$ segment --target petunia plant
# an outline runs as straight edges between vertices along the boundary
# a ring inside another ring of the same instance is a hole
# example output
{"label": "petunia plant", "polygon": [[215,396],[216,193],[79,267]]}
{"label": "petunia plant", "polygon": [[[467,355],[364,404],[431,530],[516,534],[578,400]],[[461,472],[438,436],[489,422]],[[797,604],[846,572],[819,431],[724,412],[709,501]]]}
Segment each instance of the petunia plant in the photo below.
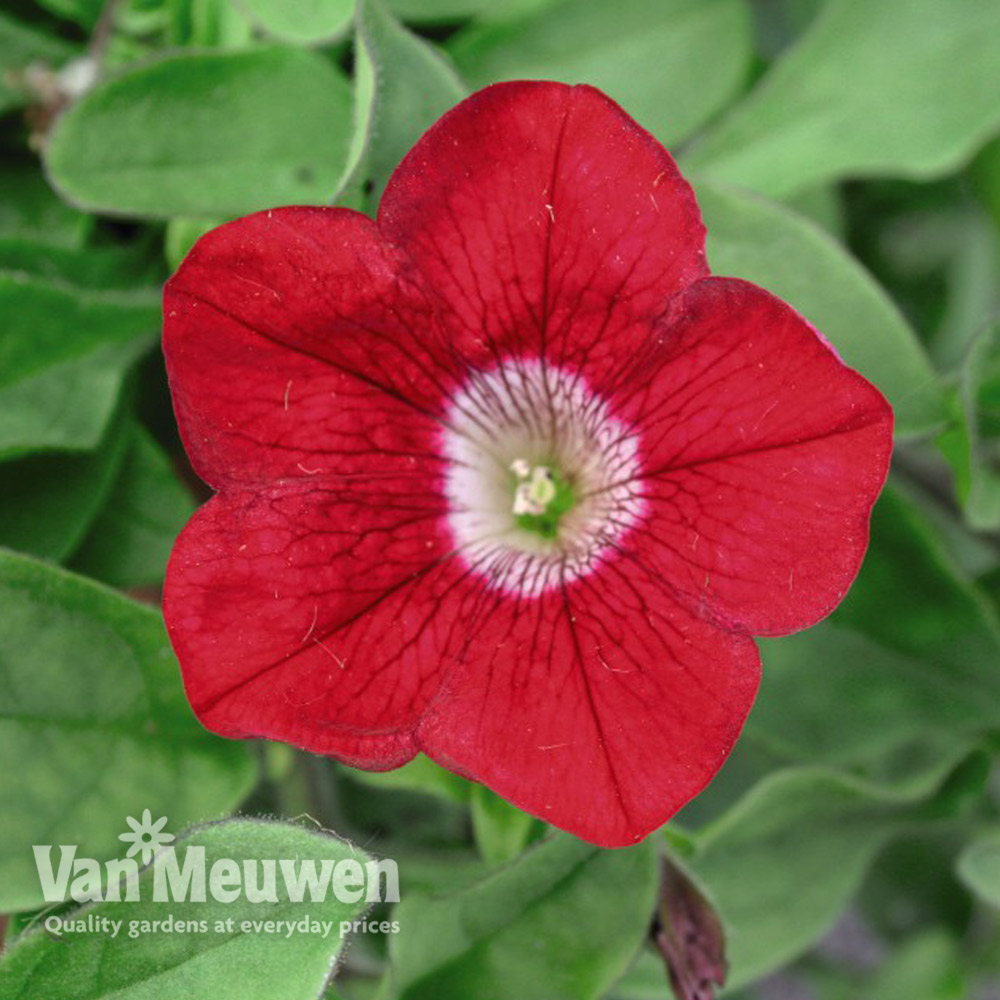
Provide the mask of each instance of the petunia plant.
{"label": "petunia plant", "polygon": [[1000,490],[1000,70],[1000,5],[968,0],[10,0],[0,21],[0,1000],[788,1000],[994,998],[1000,981]]}

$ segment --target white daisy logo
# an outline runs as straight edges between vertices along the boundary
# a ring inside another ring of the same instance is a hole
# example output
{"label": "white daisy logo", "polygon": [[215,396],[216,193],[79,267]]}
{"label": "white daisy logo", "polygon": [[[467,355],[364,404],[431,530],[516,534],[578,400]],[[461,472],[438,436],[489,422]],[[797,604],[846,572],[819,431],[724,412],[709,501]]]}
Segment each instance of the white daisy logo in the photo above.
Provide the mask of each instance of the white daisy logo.
{"label": "white daisy logo", "polygon": [[141,822],[130,816],[125,819],[133,831],[119,835],[119,839],[124,842],[131,842],[132,846],[128,849],[126,857],[131,857],[141,851],[143,864],[147,866],[155,852],[175,839],[173,834],[161,832],[168,821],[165,815],[153,823],[150,809],[143,810]]}

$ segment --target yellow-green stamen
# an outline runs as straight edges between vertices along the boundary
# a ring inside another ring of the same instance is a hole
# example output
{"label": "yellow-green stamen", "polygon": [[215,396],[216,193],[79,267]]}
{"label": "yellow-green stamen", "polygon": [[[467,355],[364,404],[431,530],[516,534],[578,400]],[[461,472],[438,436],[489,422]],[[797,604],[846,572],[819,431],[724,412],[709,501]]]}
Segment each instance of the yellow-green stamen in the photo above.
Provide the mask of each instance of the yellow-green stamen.
{"label": "yellow-green stamen", "polygon": [[531,467],[525,460],[517,459],[511,466],[515,481],[512,509],[517,526],[548,539],[556,539],[561,517],[576,505],[576,497],[572,485],[555,467],[548,465],[538,465]]}

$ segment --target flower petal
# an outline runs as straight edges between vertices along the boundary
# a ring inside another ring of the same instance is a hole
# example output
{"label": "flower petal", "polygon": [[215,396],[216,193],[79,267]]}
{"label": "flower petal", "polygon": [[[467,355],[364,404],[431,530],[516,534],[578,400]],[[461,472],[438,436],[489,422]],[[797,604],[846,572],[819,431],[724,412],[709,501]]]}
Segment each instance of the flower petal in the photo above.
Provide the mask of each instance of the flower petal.
{"label": "flower petal", "polygon": [[810,626],[835,608],[856,576],[867,546],[869,513],[887,474],[892,444],[892,411],[879,392],[859,374],[846,366],[807,322],[784,303],[754,285],[733,279],[713,278],[698,283],[677,299],[672,317],[662,326],[660,355],[642,382],[614,401],[620,416],[640,426],[643,439],[645,497],[650,509],[643,525],[630,539],[628,547],[650,570],[685,594],[690,606],[730,627],[741,627],[757,635],[778,635]]}
{"label": "flower petal", "polygon": [[496,591],[482,597],[478,614],[468,625],[472,638],[425,716],[418,735],[422,747],[433,759],[454,770],[472,775],[520,807],[584,839],[609,847],[632,844],[666,821],[707,784],[726,758],[750,710],[759,680],[759,657],[750,637],[718,629],[686,611],[640,564],[614,557],[595,572],[536,600],[518,600]]}
{"label": "flower petal", "polygon": [[290,484],[264,491],[227,491],[203,506],[181,535],[171,559],[164,596],[165,615],[192,706],[206,727],[229,737],[265,736],[334,755],[359,766],[381,768],[399,765],[415,753],[410,734],[422,709],[437,687],[440,664],[436,651],[435,600],[414,585],[440,573],[451,547],[440,527],[441,501],[428,486],[414,479],[371,483],[367,493],[359,483],[347,491],[320,482]]}
{"label": "flower petal", "polygon": [[418,290],[401,275],[399,256],[382,241],[372,220],[342,209],[288,208],[255,214],[212,231],[198,242],[164,292],[164,348],[179,427],[196,470],[210,485],[306,477],[335,469],[344,476],[367,471],[375,460],[385,473],[393,464],[405,468],[412,445],[405,427],[433,414],[444,394],[443,350],[428,350],[436,329]]}
{"label": "flower petal", "polygon": [[649,338],[649,324],[678,290],[707,273],[703,251],[704,231],[693,195],[666,150],[607,97],[591,87],[535,82],[498,84],[477,93],[452,110],[425,134],[394,174],[383,197],[378,218],[383,233],[410,256],[442,306],[442,318],[469,364],[486,366],[509,354],[543,355],[557,364],[584,371],[598,389],[609,365],[617,366]]}

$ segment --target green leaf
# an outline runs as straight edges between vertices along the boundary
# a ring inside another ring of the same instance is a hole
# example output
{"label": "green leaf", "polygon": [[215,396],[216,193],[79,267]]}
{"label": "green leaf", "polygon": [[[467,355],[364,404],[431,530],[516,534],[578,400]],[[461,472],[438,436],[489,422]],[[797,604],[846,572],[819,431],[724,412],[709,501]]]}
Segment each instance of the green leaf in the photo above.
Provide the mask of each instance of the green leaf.
{"label": "green leaf", "polygon": [[244,0],[173,0],[168,35],[170,46],[182,48],[191,47],[195,48],[234,49],[246,47],[253,39],[254,27],[246,12]]}
{"label": "green leaf", "polygon": [[964,482],[959,479],[959,492],[968,525],[975,530],[986,531],[1000,529],[1000,322],[993,322],[976,337],[961,368],[959,391],[961,434],[960,455],[965,474]]}
{"label": "green leaf", "polygon": [[871,981],[865,983],[863,995],[866,1000],[961,1000],[971,995],[972,985],[969,979],[969,965],[952,936],[942,929],[934,929],[920,933],[900,943],[887,957],[885,962]]}
{"label": "green leaf", "polygon": [[957,862],[957,873],[966,886],[994,907],[1000,908],[1000,827],[982,835],[964,849]]}
{"label": "green leaf", "polygon": [[[42,244],[22,238],[0,238],[0,273],[5,272],[15,279],[35,278],[55,286],[69,285],[79,291],[136,289],[150,286],[154,278],[159,277],[143,253],[137,253],[134,248],[114,246],[93,246],[78,250]],[[150,290],[149,302],[158,293]]]}
{"label": "green leaf", "polygon": [[46,146],[46,162],[52,183],[72,202],[98,211],[151,217],[236,215],[279,204],[327,202],[335,189],[345,162],[350,136],[350,90],[344,77],[322,56],[292,48],[257,48],[238,52],[188,52],[170,56],[132,70],[93,89],[61,117]]}
{"label": "green leaf", "polygon": [[36,0],[40,5],[59,17],[71,20],[88,30],[93,29],[104,6],[104,0]]}
{"label": "green leaf", "polygon": [[0,272],[0,315],[5,316],[0,335],[0,391],[55,364],[82,357],[103,344],[132,342],[159,328],[160,322],[159,294],[152,292],[132,292],[86,291],[16,272]]}
{"label": "green leaf", "polygon": [[503,17],[519,11],[543,7],[553,0],[388,0],[388,6],[394,15],[405,21],[428,23],[456,21],[475,16]]}
{"label": "green leaf", "polygon": [[71,565],[77,571],[120,588],[157,584],[162,581],[173,542],[196,507],[190,493],[179,481],[169,459],[146,429],[136,422],[129,427],[129,448],[108,502],[94,522],[88,536],[73,557]]}
{"label": "green leaf", "polygon": [[1000,722],[1000,673],[980,661],[974,670],[901,654],[855,631],[838,627],[833,620],[791,637],[762,642],[764,669],[761,692],[746,732],[749,739],[762,739],[768,748],[791,760],[843,764],[872,763],[904,750],[912,757],[917,742],[936,748],[953,745]]}
{"label": "green leaf", "polygon": [[781,203],[788,208],[814,223],[842,243],[845,237],[845,214],[840,191],[833,185],[807,189]]}
{"label": "green leaf", "polygon": [[0,188],[5,194],[0,200],[0,239],[16,239],[74,250],[82,247],[93,226],[93,219],[59,200],[38,169],[33,166],[9,164],[0,164]]}
{"label": "green leaf", "polygon": [[769,0],[767,4],[753,3],[756,27],[757,47],[764,59],[772,60],[784,50],[804,32],[828,0]]}
{"label": "green leaf", "polygon": [[117,856],[126,816],[138,816],[146,808],[169,817],[174,826],[226,814],[244,798],[255,778],[247,747],[211,736],[191,715],[159,613],[86,580],[12,553],[0,553],[0,669],[4,694],[0,720],[0,755],[5,762],[0,781],[0,911],[17,911],[40,905],[43,899],[32,851],[34,844],[77,844],[80,856],[104,859]]}
{"label": "green leaf", "polygon": [[914,658],[935,662],[952,672],[954,683],[979,682],[988,677],[996,684],[996,666],[1000,659],[1000,623],[987,598],[965,577],[948,550],[916,506],[894,490],[886,490],[876,507],[872,519],[872,544],[866,558],[864,568],[836,615],[836,621],[871,637],[883,645]]}
{"label": "green leaf", "polygon": [[827,622],[794,636],[761,642],[764,666],[761,690],[746,733],[795,761],[870,765],[886,755],[905,752],[912,759],[916,742],[937,748],[959,746],[1000,723],[1000,632],[992,607],[956,564],[946,545],[916,507],[895,490],[887,489],[873,511],[871,542],[863,568],[841,609]]}
{"label": "green leaf", "polygon": [[25,103],[30,91],[27,72],[31,68],[36,71],[55,69],[64,64],[79,51],[76,46],[46,34],[5,14],[0,12],[0,108],[1,113]]}
{"label": "green leaf", "polygon": [[525,847],[534,832],[545,827],[533,817],[523,812],[481,784],[474,784],[471,788],[471,809],[474,836],[481,856],[489,865],[498,865],[516,858]]}
{"label": "green leaf", "polygon": [[125,455],[128,439],[125,421],[114,420],[101,446],[96,451],[73,454],[53,453],[32,455],[0,465],[0,474],[6,483],[0,501],[0,545],[47,559],[62,561],[74,551],[83,539],[111,490]]}
{"label": "green leaf", "polygon": [[812,223],[784,207],[702,179],[695,184],[699,203],[708,229],[708,255],[713,271],[754,281],[793,305],[829,339],[843,359],[876,384],[895,409],[897,434],[905,435],[926,431],[945,419],[941,388],[923,348],[897,308],[866,271],[829,236]]}
{"label": "green leaf", "polygon": [[570,83],[587,82],[605,91],[642,124],[670,144],[680,143],[718,111],[741,89],[748,74],[752,52],[752,28],[749,6],[742,0],[661,0],[653,5],[645,0],[620,0],[612,5],[602,0],[566,0],[537,14],[528,14],[520,19],[475,25],[462,32],[448,45],[462,74],[476,87],[505,79],[549,79]]}
{"label": "green leaf", "polygon": [[982,149],[971,166],[969,172],[972,185],[982,203],[990,213],[996,228],[1000,232],[1000,136],[997,136]]}
{"label": "green leaf", "polygon": [[659,883],[658,857],[651,841],[624,850],[605,851],[560,833],[539,843],[510,864],[462,890],[439,896],[408,895],[394,913],[401,931],[390,940],[391,995],[402,1000],[584,1000],[599,997],[620,976],[648,933]]}
{"label": "green leaf", "polygon": [[[982,330],[986,319],[1000,314],[1000,232],[989,212],[980,206],[961,202],[949,211],[941,210],[939,225],[928,224],[926,233],[914,227],[904,228],[897,237],[899,248],[905,248],[897,260],[920,243],[935,248],[941,256],[939,266],[928,268],[941,286],[941,310],[930,343],[930,352],[937,368],[948,373],[959,369]],[[878,224],[891,229],[899,224],[879,219]]]}
{"label": "green leaf", "polygon": [[918,821],[955,810],[956,797],[970,789],[980,794],[986,766],[977,755],[962,763],[962,751],[939,758],[935,769],[906,784],[889,787],[870,783],[830,769],[810,767],[784,769],[764,779],[720,819],[695,837],[696,854],[683,862],[716,906],[726,928],[730,976],[726,987],[737,988],[788,962],[823,935],[852,898],[876,854],[889,839]]}
{"label": "green leaf", "polygon": [[615,985],[608,995],[608,1000],[669,1000],[667,972],[662,958],[649,949],[645,949],[639,955],[627,972]]}
{"label": "green leaf", "polygon": [[[0,964],[0,998],[43,996],[48,1000],[158,1000],[180,997],[243,1000],[252,997],[310,1000],[322,996],[332,966],[341,949],[340,923],[357,920],[370,904],[364,900],[341,902],[328,882],[324,901],[292,901],[279,867],[275,880],[275,902],[249,903],[244,892],[231,902],[220,902],[208,891],[206,901],[155,901],[153,867],[142,872],[137,885],[138,900],[101,903],[62,915],[68,919],[122,921],[119,934],[64,931],[55,940],[40,930],[23,935]],[[254,877],[265,883],[265,861],[291,861],[302,866],[369,862],[368,857],[342,839],[283,823],[241,819],[211,825],[188,833],[173,845],[179,868],[192,858],[192,849],[203,848],[207,872],[220,863],[233,862],[239,867],[240,888]],[[195,929],[184,932],[149,929],[154,921],[195,921]],[[320,927],[286,932],[287,922],[316,924]],[[279,930],[263,928],[266,921],[285,921]],[[247,875],[247,862],[254,863],[254,875]]]}
{"label": "green leaf", "polygon": [[302,44],[326,41],[337,37],[345,31],[351,22],[354,11],[354,0],[304,0],[291,4],[284,0],[242,0],[252,19],[269,34],[279,39]]}
{"label": "green leaf", "polygon": [[374,197],[378,196],[395,167],[427,128],[467,94],[464,87],[451,67],[434,47],[410,32],[391,16],[378,0],[359,0],[357,10],[357,49],[359,88],[355,133],[358,137],[353,150],[353,160],[363,162],[366,175],[374,182]]}
{"label": "green leaf", "polygon": [[943,175],[964,164],[1000,125],[1000,74],[997,70],[996,40],[1000,33],[1000,5],[973,0],[877,0],[830,0],[801,40],[783,56],[755,90],[729,113],[687,159],[688,164],[719,179],[780,198],[820,182],[851,176],[896,175],[919,178]]}
{"label": "green leaf", "polygon": [[149,338],[103,345],[80,359],[51,365],[38,374],[24,378],[12,385],[0,388],[0,461],[36,450],[89,450],[98,446],[118,401],[126,373],[138,356],[150,347]]}

